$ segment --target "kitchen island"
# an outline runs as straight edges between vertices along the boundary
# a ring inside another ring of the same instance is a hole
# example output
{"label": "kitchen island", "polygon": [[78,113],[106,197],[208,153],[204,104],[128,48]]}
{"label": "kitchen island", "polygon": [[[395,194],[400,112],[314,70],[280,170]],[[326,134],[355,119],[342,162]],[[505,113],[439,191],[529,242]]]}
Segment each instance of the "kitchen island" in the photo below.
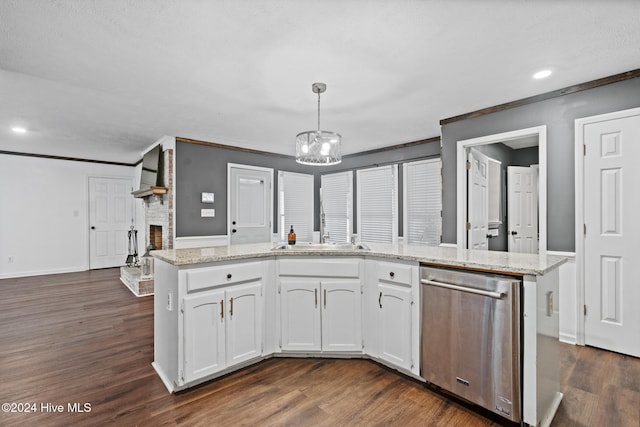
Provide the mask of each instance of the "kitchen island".
{"label": "kitchen island", "polygon": [[269,357],[354,357],[369,358],[423,381],[420,375],[420,266],[434,266],[513,276],[522,281],[520,362],[522,366],[522,421],[531,425],[549,425],[562,397],[559,389],[558,326],[558,267],[565,261],[563,257],[465,250],[454,248],[375,244],[363,249],[353,245],[298,245],[294,247],[266,243],[203,248],[154,251],[156,284],[154,322],[155,345],[153,365],[170,392],[178,391],[231,372]]}

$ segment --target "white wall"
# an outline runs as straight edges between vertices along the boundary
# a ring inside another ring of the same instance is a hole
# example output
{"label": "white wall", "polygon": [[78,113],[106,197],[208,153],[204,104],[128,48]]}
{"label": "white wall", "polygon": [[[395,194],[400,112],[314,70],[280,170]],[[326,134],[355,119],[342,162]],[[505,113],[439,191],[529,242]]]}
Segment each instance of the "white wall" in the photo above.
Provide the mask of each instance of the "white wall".
{"label": "white wall", "polygon": [[[0,278],[25,276],[87,270],[89,266],[88,177],[120,177],[132,179],[134,186],[138,185],[140,168],[132,167],[0,154]],[[140,217],[140,203],[135,200],[136,217]]]}

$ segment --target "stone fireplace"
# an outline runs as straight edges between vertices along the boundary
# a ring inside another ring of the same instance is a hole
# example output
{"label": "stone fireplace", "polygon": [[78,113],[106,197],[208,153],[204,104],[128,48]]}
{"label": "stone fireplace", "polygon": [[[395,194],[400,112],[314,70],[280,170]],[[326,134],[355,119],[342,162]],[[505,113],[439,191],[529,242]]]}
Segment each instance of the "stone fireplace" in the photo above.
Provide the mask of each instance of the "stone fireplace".
{"label": "stone fireplace", "polygon": [[[139,197],[143,199],[145,223],[144,236],[144,249],[141,255],[151,246],[151,250],[172,249],[174,240],[173,219],[174,212],[173,205],[173,193],[174,189],[173,176],[173,150],[169,149],[163,152],[164,167],[163,172],[163,179],[164,187],[155,187],[156,192]],[[142,280],[140,267],[121,267],[121,281],[137,296],[153,295],[154,289],[154,283],[153,278]]]}

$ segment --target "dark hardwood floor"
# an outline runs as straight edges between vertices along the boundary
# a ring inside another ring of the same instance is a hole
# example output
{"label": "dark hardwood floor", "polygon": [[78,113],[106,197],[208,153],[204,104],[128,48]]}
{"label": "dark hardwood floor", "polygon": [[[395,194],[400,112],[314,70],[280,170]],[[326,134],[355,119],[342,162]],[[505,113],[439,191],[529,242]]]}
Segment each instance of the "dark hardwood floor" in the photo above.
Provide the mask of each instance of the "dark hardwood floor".
{"label": "dark hardwood floor", "polygon": [[[497,425],[495,421],[437,393],[416,382],[368,360],[296,359],[270,359],[243,370],[176,395],[169,394],[151,366],[153,358],[153,297],[136,298],[120,282],[118,268],[77,273],[0,280],[0,402],[14,404],[12,409],[30,408],[30,413],[4,412],[0,413],[0,426],[68,426],[72,425],[165,426],[177,425],[228,426],[244,425],[341,426],[482,426]],[[565,396],[552,426],[640,426],[640,359],[590,348],[562,344],[561,348],[562,390]]]}

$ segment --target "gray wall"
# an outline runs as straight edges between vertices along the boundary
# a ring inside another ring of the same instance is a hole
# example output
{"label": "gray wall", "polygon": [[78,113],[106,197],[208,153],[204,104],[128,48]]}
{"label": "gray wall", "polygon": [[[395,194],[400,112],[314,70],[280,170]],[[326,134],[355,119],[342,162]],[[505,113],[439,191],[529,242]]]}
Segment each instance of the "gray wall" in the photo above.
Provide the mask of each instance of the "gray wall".
{"label": "gray wall", "polygon": [[[274,194],[277,194],[277,175],[279,170],[304,173],[310,173],[308,168],[296,163],[294,159],[275,155],[272,156],[198,144],[177,141],[176,146],[175,164],[176,170],[176,237],[194,236],[227,235],[227,163],[233,163],[270,168],[274,168]],[[201,192],[215,192],[215,200],[213,205],[201,203]],[[200,212],[201,208],[214,208],[216,215],[212,218],[200,218]],[[274,232],[277,232],[275,216],[277,204],[274,199]]]}
{"label": "gray wall", "polygon": [[574,120],[580,118],[632,108],[640,107],[640,77],[510,109],[478,117],[447,124],[442,126],[443,194],[443,243],[456,243],[456,141],[543,125],[547,125],[547,225],[548,250],[573,252],[575,248],[574,231],[575,220],[574,169]]}
{"label": "gray wall", "polygon": [[[277,218],[277,175],[280,170],[314,175],[314,205],[319,207],[319,191],[321,174],[341,171],[436,156],[440,155],[440,145],[439,141],[368,154],[343,156],[343,162],[337,166],[327,167],[304,166],[297,163],[293,157],[252,153],[218,147],[177,141],[175,157],[176,177],[176,237],[219,235],[227,235],[227,163],[237,163],[274,169],[274,219]],[[215,192],[215,204],[201,204],[201,192]],[[217,215],[213,218],[200,218],[201,208],[214,208]],[[314,231],[319,229],[318,208],[314,211]],[[274,220],[273,232],[277,233],[277,221]]]}

